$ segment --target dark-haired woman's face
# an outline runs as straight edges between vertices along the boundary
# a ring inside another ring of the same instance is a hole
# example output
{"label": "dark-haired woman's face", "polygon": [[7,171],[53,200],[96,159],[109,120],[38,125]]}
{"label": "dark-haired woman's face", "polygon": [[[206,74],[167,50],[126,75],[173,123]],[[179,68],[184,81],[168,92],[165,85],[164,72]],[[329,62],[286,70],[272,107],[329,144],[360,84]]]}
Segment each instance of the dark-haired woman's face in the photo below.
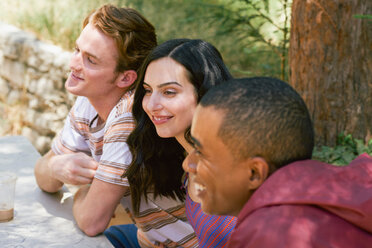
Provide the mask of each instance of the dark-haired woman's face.
{"label": "dark-haired woman's face", "polygon": [[188,79],[186,70],[181,64],[170,58],[166,57],[154,61],[149,64],[145,73],[144,82],[145,95],[142,104],[143,108],[155,126],[158,135],[163,138],[174,137],[179,141],[183,138],[185,130],[190,126],[197,103],[197,97],[194,86]]}

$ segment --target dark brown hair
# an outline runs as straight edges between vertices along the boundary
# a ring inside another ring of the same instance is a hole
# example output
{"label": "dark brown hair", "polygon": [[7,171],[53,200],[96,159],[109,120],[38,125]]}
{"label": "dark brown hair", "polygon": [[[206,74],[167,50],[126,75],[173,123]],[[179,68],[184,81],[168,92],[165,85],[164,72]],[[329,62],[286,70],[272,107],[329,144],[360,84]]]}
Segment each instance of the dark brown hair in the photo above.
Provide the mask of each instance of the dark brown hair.
{"label": "dark brown hair", "polygon": [[[174,137],[170,138],[161,138],[157,133],[153,123],[144,111],[142,107],[142,102],[145,92],[143,85],[143,81],[147,67],[152,62],[158,59],[169,57],[180,64],[186,69],[188,78],[193,85],[197,94],[198,102],[208,89],[229,79],[232,77],[224,63],[220,54],[216,48],[209,43],[201,40],[181,39],[174,39],[165,42],[152,50],[144,62],[139,73],[132,112],[136,122],[136,127],[130,135],[127,141],[133,156],[133,160],[124,176],[127,176],[130,185],[133,209],[135,214],[138,213],[142,195],[147,199],[147,193],[154,192],[155,197],[162,196],[184,200],[185,193],[182,187],[182,177],[184,173],[182,166],[182,162],[185,156],[185,152],[183,148]],[[185,136],[187,137],[189,133],[186,129]]]}

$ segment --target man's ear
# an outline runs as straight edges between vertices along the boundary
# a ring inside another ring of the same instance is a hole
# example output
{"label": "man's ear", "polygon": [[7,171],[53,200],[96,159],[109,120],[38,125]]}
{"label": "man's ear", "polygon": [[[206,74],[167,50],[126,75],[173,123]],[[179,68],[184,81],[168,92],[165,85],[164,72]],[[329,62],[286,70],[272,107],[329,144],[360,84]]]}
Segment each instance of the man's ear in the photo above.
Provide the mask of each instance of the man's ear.
{"label": "man's ear", "polygon": [[124,71],[119,77],[119,80],[117,82],[117,86],[120,88],[126,88],[130,86],[134,83],[137,78],[137,74],[136,71],[132,70],[126,70],[128,71]]}
{"label": "man's ear", "polygon": [[250,170],[249,186],[251,190],[256,190],[259,186],[263,184],[263,183],[267,178],[269,174],[269,166],[265,159],[264,159],[260,157],[254,157],[249,159],[248,164],[249,166],[246,168]]}

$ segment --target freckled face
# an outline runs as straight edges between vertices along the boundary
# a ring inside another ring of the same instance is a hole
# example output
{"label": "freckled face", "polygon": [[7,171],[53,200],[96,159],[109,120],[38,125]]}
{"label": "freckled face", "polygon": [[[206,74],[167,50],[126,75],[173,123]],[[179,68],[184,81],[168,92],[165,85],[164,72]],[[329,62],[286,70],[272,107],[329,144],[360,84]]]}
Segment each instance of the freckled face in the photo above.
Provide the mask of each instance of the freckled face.
{"label": "freckled face", "polygon": [[171,58],[165,57],[151,62],[148,66],[145,74],[143,86],[145,90],[145,95],[142,104],[143,108],[155,126],[158,135],[163,138],[174,137],[178,140],[182,139],[187,128],[191,125],[192,119],[197,103],[197,97],[194,86],[189,80],[187,76],[187,70],[180,64]]}
{"label": "freckled face", "polygon": [[76,47],[70,61],[70,66],[71,72],[65,84],[67,90],[74,95],[85,96],[89,98],[110,97],[110,93],[117,88],[115,83],[118,78],[118,73],[115,72],[118,51],[114,39],[106,35],[96,28],[91,24],[88,24],[83,30],[76,42]]}

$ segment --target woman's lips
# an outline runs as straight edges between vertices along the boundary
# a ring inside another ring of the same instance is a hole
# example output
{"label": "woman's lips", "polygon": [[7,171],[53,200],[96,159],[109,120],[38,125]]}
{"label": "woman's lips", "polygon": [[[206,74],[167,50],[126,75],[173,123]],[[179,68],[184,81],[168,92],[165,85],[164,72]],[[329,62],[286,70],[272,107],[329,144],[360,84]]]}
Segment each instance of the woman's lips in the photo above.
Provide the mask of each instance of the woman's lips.
{"label": "woman's lips", "polygon": [[163,124],[169,121],[172,117],[170,116],[154,116],[153,115],[152,120],[155,125],[158,125]]}

